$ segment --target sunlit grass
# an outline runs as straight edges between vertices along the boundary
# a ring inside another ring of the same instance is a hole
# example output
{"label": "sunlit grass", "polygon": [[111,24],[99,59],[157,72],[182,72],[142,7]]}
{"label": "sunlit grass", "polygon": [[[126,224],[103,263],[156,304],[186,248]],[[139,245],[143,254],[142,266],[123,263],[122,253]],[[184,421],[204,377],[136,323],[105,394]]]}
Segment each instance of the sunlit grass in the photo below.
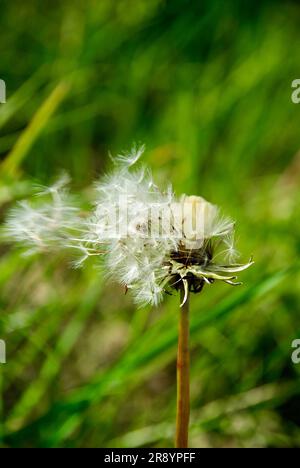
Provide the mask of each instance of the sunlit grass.
{"label": "sunlit grass", "polygon": [[[31,0],[23,7],[14,2],[7,2],[0,20],[5,52],[1,58],[1,76],[7,83],[7,103],[0,106],[0,196],[1,216],[12,202],[32,193],[32,181],[48,183],[64,168],[71,174],[74,186],[81,191],[83,202],[91,196],[87,186],[110,165],[108,153],[130,148],[133,140],[146,142],[148,158],[156,176],[163,183],[171,179],[178,193],[199,194],[224,207],[226,214],[238,220],[238,245],[247,258],[253,253],[256,265],[243,275],[244,287],[231,291],[219,285],[193,301],[191,370],[192,374],[192,443],[201,446],[300,446],[298,382],[300,367],[291,364],[291,341],[300,336],[299,291],[299,186],[300,106],[290,103],[291,83],[300,72],[294,52],[300,48],[299,9],[294,4],[262,5],[253,17],[232,4],[232,9],[211,1],[207,11],[198,12],[197,1],[183,11],[178,1],[166,2],[141,0],[139,8],[129,8],[130,2],[88,1],[78,10],[71,1],[50,9],[46,18]],[[65,257],[24,257],[2,242],[0,264],[0,338],[7,341],[7,364],[0,367],[0,382],[3,444],[10,446],[163,446],[172,444],[175,400],[176,315],[178,297],[170,297],[160,309],[135,309],[131,301],[115,283],[102,287],[102,274],[90,265],[86,271],[72,271]],[[66,80],[73,83],[68,90],[55,87]],[[29,52],[25,61],[22,43]],[[30,18],[31,31],[24,30]],[[15,29],[8,26],[14,17]]]}

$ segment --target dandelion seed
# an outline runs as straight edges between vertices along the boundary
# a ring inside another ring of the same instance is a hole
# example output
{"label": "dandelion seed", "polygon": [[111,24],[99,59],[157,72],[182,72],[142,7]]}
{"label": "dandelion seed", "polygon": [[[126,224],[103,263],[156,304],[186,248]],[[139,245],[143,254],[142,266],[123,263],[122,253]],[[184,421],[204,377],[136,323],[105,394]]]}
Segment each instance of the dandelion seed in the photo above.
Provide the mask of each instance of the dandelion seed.
{"label": "dandelion seed", "polygon": [[115,165],[123,166],[127,168],[132,166],[137,163],[137,162],[141,157],[143,154],[145,150],[145,145],[141,145],[141,146],[134,145],[131,150],[130,152],[126,152],[122,154],[120,154],[116,157],[111,157],[111,158]]}

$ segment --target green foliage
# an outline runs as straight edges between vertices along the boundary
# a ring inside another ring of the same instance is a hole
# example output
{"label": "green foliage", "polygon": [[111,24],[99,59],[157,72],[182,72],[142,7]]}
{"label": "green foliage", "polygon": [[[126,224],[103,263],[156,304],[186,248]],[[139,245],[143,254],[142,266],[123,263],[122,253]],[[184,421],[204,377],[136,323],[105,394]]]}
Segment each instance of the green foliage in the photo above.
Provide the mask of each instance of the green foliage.
{"label": "green foliage", "polygon": [[[217,284],[192,297],[192,389],[191,445],[196,446],[300,446],[299,367],[291,362],[291,342],[300,336],[299,292],[299,145],[300,107],[291,102],[291,81],[299,76],[296,50],[300,50],[299,7],[295,2],[243,2],[147,0],[38,2],[2,1],[1,12],[1,72],[7,86],[7,103],[0,106],[0,211],[3,218],[9,205],[32,193],[32,182],[48,183],[65,168],[72,176],[74,189],[81,191],[83,200],[89,200],[88,184],[109,167],[108,153],[128,149],[134,141],[147,143],[146,159],[159,181],[172,180],[177,193],[201,195],[223,207],[225,213],[237,219],[238,245],[246,261],[253,253],[255,265],[241,275],[244,285],[236,289]],[[3,446],[64,447],[171,446],[174,432],[175,406],[175,368],[178,297],[169,297],[158,310],[136,309],[118,285],[107,282],[91,262],[84,270],[72,271],[65,256],[23,257],[9,245],[0,244],[0,338],[7,342],[7,364],[0,367],[0,434]]]}

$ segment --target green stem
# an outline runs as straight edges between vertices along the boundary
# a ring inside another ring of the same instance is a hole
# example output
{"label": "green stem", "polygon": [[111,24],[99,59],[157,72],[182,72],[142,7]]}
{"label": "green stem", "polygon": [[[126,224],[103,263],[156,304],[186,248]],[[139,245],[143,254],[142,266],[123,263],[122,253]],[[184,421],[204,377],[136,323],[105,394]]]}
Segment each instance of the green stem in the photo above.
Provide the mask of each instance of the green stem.
{"label": "green stem", "polygon": [[[188,448],[188,442],[189,419],[190,411],[190,374],[189,333],[189,294],[187,299],[180,309],[179,321],[178,338],[177,372],[177,410],[176,431],[175,448]],[[181,304],[184,298],[184,287],[181,290]]]}

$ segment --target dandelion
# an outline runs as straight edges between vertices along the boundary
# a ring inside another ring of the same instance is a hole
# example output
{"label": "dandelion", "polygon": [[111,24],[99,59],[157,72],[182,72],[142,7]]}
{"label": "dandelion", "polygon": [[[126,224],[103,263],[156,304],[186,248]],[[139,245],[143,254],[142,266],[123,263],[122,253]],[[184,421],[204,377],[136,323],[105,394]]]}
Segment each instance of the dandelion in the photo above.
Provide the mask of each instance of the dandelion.
{"label": "dandelion", "polygon": [[238,256],[234,240],[234,222],[221,214],[218,208],[201,197],[184,195],[177,199],[170,185],[162,192],[155,183],[150,171],[145,167],[135,168],[145,148],[136,146],[131,152],[119,155],[115,160],[115,167],[113,171],[95,184],[95,202],[89,214],[83,216],[66,189],[67,178],[63,177],[49,189],[43,190],[42,195],[51,199],[34,207],[23,201],[9,213],[5,230],[9,239],[21,243],[28,253],[55,248],[67,248],[77,253],[74,265],[80,268],[88,258],[93,256],[101,260],[102,267],[108,276],[124,285],[125,290],[130,292],[138,305],[150,304],[156,306],[162,301],[165,293],[180,292],[180,302],[177,371],[178,394],[177,399],[176,448],[188,447],[189,403],[189,311],[190,293],[200,293],[205,285],[209,286],[218,280],[231,285],[239,285],[236,274],[246,269],[253,263],[251,259],[246,263],[235,263]]}

